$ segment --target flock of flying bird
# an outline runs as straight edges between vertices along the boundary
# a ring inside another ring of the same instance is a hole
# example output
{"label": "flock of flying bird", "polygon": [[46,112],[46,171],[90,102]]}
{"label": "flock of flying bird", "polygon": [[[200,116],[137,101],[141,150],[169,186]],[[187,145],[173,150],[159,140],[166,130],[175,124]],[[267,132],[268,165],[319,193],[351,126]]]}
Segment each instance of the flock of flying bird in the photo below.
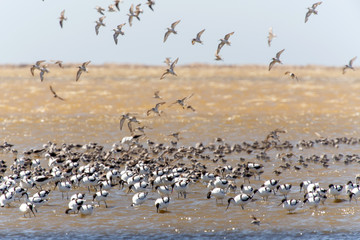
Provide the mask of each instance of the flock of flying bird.
{"label": "flock of flying bird", "polygon": [[[127,15],[128,17],[128,21],[130,28],[133,24],[133,17],[140,21],[140,16],[144,11],[141,7],[141,3],[135,6],[132,4]],[[231,47],[230,37],[235,33],[232,32],[225,35],[224,38],[221,38],[215,53],[215,60],[223,60],[223,58],[219,55],[222,48],[226,45]],[[36,62],[31,68],[32,75],[34,75],[34,70],[36,69],[40,70],[40,78],[42,82],[46,73],[49,73],[49,69],[47,68],[47,64],[42,64],[46,61],[41,60]],[[165,62],[168,66],[165,72],[161,75],[160,79],[164,79],[168,74],[176,76],[175,66],[178,62],[179,58],[177,58],[172,62],[168,57]],[[98,13],[102,15],[96,22],[95,29],[96,35],[98,35],[100,27],[106,26],[104,22],[106,9],[97,5],[95,8]],[[170,25],[164,35],[163,43],[165,43],[171,34],[177,35],[176,27],[182,20],[177,20]],[[310,7],[308,9],[305,16],[305,23],[307,23],[311,15],[318,15],[317,7],[323,3],[321,2],[316,2]],[[113,37],[116,45],[118,42],[118,37],[121,35],[125,35],[123,28],[127,23],[122,23],[112,30],[114,31]],[[268,68],[269,72],[273,68],[275,64],[282,64],[280,57],[286,49],[281,49],[271,61]],[[107,12],[113,12],[120,11],[120,0],[115,0],[114,3],[109,5]],[[196,37],[191,40],[192,45],[197,44],[195,43],[204,44],[201,38],[206,29],[203,29],[197,33]],[[76,75],[76,81],[78,81],[82,73],[83,72],[87,72],[87,65],[91,62],[89,61],[80,66]],[[355,70],[353,64],[357,57],[353,57],[343,68],[342,72],[345,74],[347,69]],[[273,33],[272,26],[269,29],[267,41],[270,48],[272,40],[278,36]],[[59,21],[60,27],[64,28],[64,21],[69,20],[65,15],[65,9],[60,14]],[[284,74],[289,76],[292,79],[299,80],[297,75],[290,71],[286,71]],[[155,3],[153,0],[147,0],[146,4],[153,12]],[[51,91],[56,98],[63,100],[65,100],[56,94],[53,88],[51,87]],[[62,67],[62,61],[56,61],[55,63]]]}

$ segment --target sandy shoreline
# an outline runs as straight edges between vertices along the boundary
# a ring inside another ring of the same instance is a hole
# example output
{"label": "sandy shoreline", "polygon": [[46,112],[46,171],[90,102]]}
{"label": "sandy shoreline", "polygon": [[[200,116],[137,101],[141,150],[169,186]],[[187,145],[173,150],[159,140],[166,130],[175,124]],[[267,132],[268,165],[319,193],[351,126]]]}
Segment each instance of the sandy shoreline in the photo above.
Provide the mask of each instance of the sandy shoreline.
{"label": "sandy shoreline", "polygon": [[[190,65],[182,65],[176,66],[176,71],[178,75],[177,79],[204,77],[208,77],[215,78],[213,76],[251,78],[278,78],[276,77],[286,78],[288,77],[284,76],[285,71],[290,71],[295,73],[300,79],[317,78],[326,79],[330,78],[341,79],[355,79],[360,78],[360,71],[347,71],[346,74],[342,74],[342,67],[333,67],[312,65],[306,66],[299,66],[283,65],[274,67],[269,73],[268,66],[260,65],[222,65],[192,64]],[[155,78],[160,77],[167,67],[163,66],[134,65],[130,64],[109,64],[97,65],[89,64],[89,76],[101,75],[102,77],[113,76],[121,76],[148,77]],[[32,77],[30,73],[30,65],[20,64],[22,65],[0,65],[1,76],[4,78],[9,77]],[[50,72],[47,76],[65,76],[74,74],[77,71],[79,64],[65,64],[63,70],[56,65],[49,63],[48,66]]]}

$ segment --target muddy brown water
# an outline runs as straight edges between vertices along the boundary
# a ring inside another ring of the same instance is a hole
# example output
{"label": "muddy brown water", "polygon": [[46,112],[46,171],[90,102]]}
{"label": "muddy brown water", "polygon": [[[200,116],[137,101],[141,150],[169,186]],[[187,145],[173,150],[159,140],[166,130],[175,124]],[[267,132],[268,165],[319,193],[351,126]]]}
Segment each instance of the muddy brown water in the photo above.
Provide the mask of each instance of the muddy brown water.
{"label": "muddy brown water", "polygon": [[[248,162],[258,162],[266,166],[260,180],[251,179],[251,185],[257,188],[266,180],[274,178],[294,186],[288,198],[303,199],[303,193],[299,193],[299,182],[306,180],[317,182],[326,189],[330,183],[344,185],[360,173],[359,163],[344,164],[343,160],[337,162],[330,158],[334,154],[359,154],[359,144],[341,144],[337,147],[316,144],[310,149],[300,149],[295,146],[301,140],[313,140],[318,138],[315,132],[324,137],[359,137],[360,82],[355,74],[344,77],[333,69],[298,69],[301,79],[298,83],[283,76],[282,67],[269,75],[264,68],[241,69],[201,67],[195,68],[179,68],[177,77],[170,76],[163,80],[158,80],[164,68],[140,68],[130,69],[113,66],[104,68],[98,67],[82,75],[79,82],[75,82],[76,68],[56,69],[54,65],[43,83],[38,76],[32,77],[28,68],[4,68],[0,83],[0,105],[1,139],[13,144],[18,151],[18,156],[8,153],[1,153],[0,158],[10,163],[23,152],[32,148],[38,148],[48,141],[58,143],[82,143],[96,142],[109,150],[113,144],[130,135],[129,129],[118,130],[121,114],[128,112],[135,113],[141,124],[150,127],[145,129],[147,139],[170,145],[171,138],[169,134],[179,131],[181,137],[177,146],[194,146],[197,142],[212,143],[215,137],[220,137],[230,144],[263,140],[268,133],[277,128],[284,129],[288,132],[280,135],[282,141],[290,141],[295,147],[291,150],[269,150],[270,161],[256,159],[255,154],[233,153],[225,156],[228,165],[236,166],[241,156]],[[191,185],[187,199],[178,198],[175,193],[171,197],[171,203],[166,213],[157,214],[154,205],[158,193],[150,191],[147,202],[137,208],[130,207],[132,195],[115,187],[111,189],[108,202],[109,208],[96,207],[92,216],[86,217],[64,214],[69,200],[62,200],[60,192],[56,190],[51,193],[48,204],[40,208],[35,218],[23,218],[18,208],[21,202],[13,202],[10,207],[0,208],[0,232],[3,237],[14,238],[55,238],[59,237],[106,238],[117,236],[123,238],[150,238],[182,236],[188,238],[235,238],[239,237],[272,238],[305,236],[312,239],[356,237],[360,222],[360,205],[354,201],[350,202],[344,191],[337,202],[331,197],[315,211],[305,205],[289,215],[280,205],[282,196],[272,195],[266,203],[258,196],[242,210],[239,206],[232,205],[226,212],[226,199],[236,194],[229,193],[223,204],[216,204],[214,199],[206,199],[207,189],[201,182]],[[296,166],[298,157],[327,154],[331,160],[325,169],[321,164],[309,162],[307,168],[283,170],[281,175],[277,176],[272,172],[285,163],[275,157],[277,153],[292,152],[296,155],[288,162]],[[185,110],[172,103],[193,93],[193,97],[188,102],[197,111]],[[146,111],[160,101],[166,101],[165,105],[161,106],[162,116],[146,115]],[[67,101],[61,101],[51,96],[50,86]],[[225,163],[208,161],[202,161],[212,169]],[[261,222],[260,226],[252,225],[250,215],[255,215]],[[154,90],[160,90],[161,100],[153,98]],[[237,187],[243,183],[243,179],[236,179]],[[87,194],[86,200],[90,203],[92,194]],[[41,158],[43,167],[48,165],[45,159]],[[87,191],[81,188],[70,192]],[[146,146],[146,139],[140,141]],[[37,190],[30,190],[30,196]]]}

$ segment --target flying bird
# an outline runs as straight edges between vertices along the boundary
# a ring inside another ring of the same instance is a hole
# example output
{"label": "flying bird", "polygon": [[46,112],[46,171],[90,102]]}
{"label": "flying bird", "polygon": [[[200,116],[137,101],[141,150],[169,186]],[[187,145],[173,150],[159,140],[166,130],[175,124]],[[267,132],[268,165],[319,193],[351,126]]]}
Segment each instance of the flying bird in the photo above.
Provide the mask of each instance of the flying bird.
{"label": "flying bird", "polygon": [[162,111],[160,110],[159,109],[160,106],[166,103],[167,102],[162,102],[158,103],[155,105],[156,106],[147,111],[147,116],[149,116],[151,112],[153,112],[159,116],[160,116]]}
{"label": "flying bird", "polygon": [[202,37],[200,36],[204,33],[205,29],[201,30],[196,36],[196,38],[193,38],[192,40],[192,44],[193,46],[196,42],[202,44],[203,44],[203,43],[200,38]]}
{"label": "flying bird", "polygon": [[164,61],[165,64],[170,67],[171,63],[171,57],[166,57],[166,59]]}
{"label": "flying bird", "polygon": [[311,8],[306,8],[308,9],[308,13],[307,11],[305,18],[305,24],[308,20],[308,19],[311,15],[312,14],[317,15],[318,12],[316,11],[316,7],[320,5],[321,4],[323,3],[321,2],[316,2],[318,3],[314,3]]}
{"label": "flying bird", "polygon": [[88,72],[87,67],[87,65],[92,61],[86,61],[88,62],[84,62],[81,66],[78,66],[79,70],[77,71],[76,80],[77,81],[78,81],[83,71],[84,72]]}
{"label": "flying bird", "polygon": [[121,119],[120,120],[120,130],[122,130],[124,122],[126,121],[124,120],[128,120],[128,127],[131,133],[133,132],[132,126],[131,123],[134,122],[140,124],[140,122],[135,118],[137,117],[131,116],[130,117],[130,113],[125,113],[127,114],[123,114]]}
{"label": "flying bird", "polygon": [[155,5],[155,1],[149,0],[147,0],[146,4],[147,4],[152,11],[154,11],[153,7],[151,6]]}
{"label": "flying bird", "polygon": [[118,25],[117,28],[113,29],[114,32],[113,37],[116,45],[118,42],[118,38],[119,34],[123,35],[126,34],[122,31],[122,27],[127,23],[125,23]]}
{"label": "flying bird", "polygon": [[41,71],[40,68],[41,70],[41,64],[45,62],[45,60],[40,60],[38,61],[33,65],[32,66],[30,69],[32,76],[34,76],[34,70],[37,69]]}
{"label": "flying bird", "polygon": [[269,33],[267,39],[268,37],[268,42],[269,48],[271,45],[271,43],[274,37],[275,39],[277,37],[276,34],[273,33],[273,30],[271,26],[269,29]]}
{"label": "flying bird", "polygon": [[219,55],[217,51],[216,50],[215,56],[215,60],[218,61],[223,61],[222,57]]}
{"label": "flying bird", "polygon": [[95,7],[95,8],[99,14],[100,13],[101,15],[105,15],[104,14],[105,9],[99,6]]}
{"label": "flying bird", "polygon": [[230,36],[234,34],[234,32],[233,32],[226,34],[224,38],[219,40],[220,42],[217,49],[217,53],[218,55],[221,49],[225,44],[229,46],[231,46],[231,42],[229,40]]}
{"label": "flying bird", "polygon": [[296,79],[298,82],[298,78],[294,73],[287,71],[286,70],[285,75],[289,75],[292,79]]}
{"label": "flying bird", "polygon": [[182,20],[179,20],[177,21],[173,23],[172,23],[170,28],[167,28],[167,32],[165,33],[163,42],[165,42],[170,34],[173,33],[173,34],[177,34],[177,32],[175,30],[176,25]]}
{"label": "flying bird", "polygon": [[95,29],[96,34],[97,36],[99,32],[99,28],[102,26],[106,26],[104,22],[103,22],[106,17],[107,16],[102,16],[104,17],[100,17],[98,21],[95,21],[96,24]]}
{"label": "flying bird", "polygon": [[188,96],[181,99],[179,99],[172,103],[169,107],[175,104],[179,104],[184,110],[186,108],[190,105],[187,105],[187,101],[195,94],[193,93]]}
{"label": "flying bird", "polygon": [[108,12],[116,12],[116,8],[115,10],[116,6],[114,4],[110,4],[108,7]]}
{"label": "flying bird", "polygon": [[[139,15],[143,13],[143,9],[140,8],[141,4],[141,3],[137,5],[136,4],[135,11],[135,15],[139,16]],[[140,20],[139,17],[138,20]]]}
{"label": "flying bird", "polygon": [[54,98],[58,98],[60,100],[65,101],[65,99],[57,95],[55,91],[53,89],[51,85],[50,86],[50,90],[53,94]]}
{"label": "flying bird", "polygon": [[177,63],[179,58],[176,59],[176,60],[172,62],[168,69],[167,68],[165,74],[164,72],[160,79],[162,79],[166,76],[165,75],[170,73],[171,74],[177,76],[177,75],[174,70],[174,68]]}
{"label": "flying bird", "polygon": [[282,64],[282,63],[279,58],[280,58],[281,54],[283,53],[285,49],[282,50],[277,53],[275,58],[272,58],[272,60],[269,65],[269,72],[275,63],[279,63]]}
{"label": "flying bird", "polygon": [[67,19],[64,15],[65,11],[64,9],[61,13],[60,18],[59,16],[60,21],[59,22],[62,29],[63,27],[63,21],[66,21]]}
{"label": "flying bird", "polygon": [[119,3],[122,1],[118,0],[114,0],[115,3],[114,4],[118,11],[120,11]]}
{"label": "flying bird", "polygon": [[60,68],[64,68],[63,63],[63,61],[59,60],[57,61],[53,64],[57,64]]}
{"label": "flying bird", "polygon": [[153,98],[162,99],[162,98],[159,94],[160,91],[158,90],[157,89],[154,93],[154,94]]}
{"label": "flying bird", "polygon": [[43,65],[40,69],[40,75],[41,83],[44,79],[44,75],[45,73],[49,73],[49,70],[47,69],[47,65]]}
{"label": "flying bird", "polygon": [[135,17],[140,21],[139,14],[138,12],[136,13],[135,14],[133,9],[134,9],[133,3],[130,7],[129,12],[129,14],[127,14],[129,17],[129,19],[128,19],[130,27],[132,26],[132,22],[134,16]]}
{"label": "flying bird", "polygon": [[345,74],[346,69],[350,69],[355,70],[352,65],[355,60],[356,60],[357,56],[355,57],[350,60],[348,65],[345,65],[344,69],[343,67],[343,74]]}

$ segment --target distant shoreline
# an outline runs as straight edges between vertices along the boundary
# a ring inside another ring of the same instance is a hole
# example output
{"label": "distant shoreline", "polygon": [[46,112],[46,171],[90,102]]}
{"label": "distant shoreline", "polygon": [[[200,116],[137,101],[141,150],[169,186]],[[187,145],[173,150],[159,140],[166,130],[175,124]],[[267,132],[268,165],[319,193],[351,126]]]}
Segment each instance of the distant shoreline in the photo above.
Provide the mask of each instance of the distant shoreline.
{"label": "distant shoreline", "polygon": [[[172,77],[166,79],[176,80],[196,78],[212,78],[220,76],[234,78],[247,78],[252,79],[256,78],[269,79],[276,79],[280,78],[287,79],[290,77],[283,75],[287,71],[293,72],[298,76],[300,81],[308,79],[337,79],[344,80],[349,79],[353,80],[360,79],[360,70],[348,70],[346,74],[342,74],[342,67],[336,67],[316,65],[297,66],[287,65],[277,65],[270,71],[268,71],[268,66],[262,65],[223,65],[201,64],[196,63],[188,65],[181,65],[176,66],[177,77]],[[167,68],[165,64],[156,66],[131,64],[106,64],[98,65],[90,63],[88,67],[89,71],[87,75],[89,79],[99,77],[139,77],[158,79]],[[7,64],[5,65],[0,65],[1,77],[3,78],[16,76],[21,78],[26,77],[32,78],[30,71],[31,65],[21,64]],[[75,75],[80,64],[64,64],[64,69],[50,62],[47,67],[50,70],[49,77],[57,77]]]}

